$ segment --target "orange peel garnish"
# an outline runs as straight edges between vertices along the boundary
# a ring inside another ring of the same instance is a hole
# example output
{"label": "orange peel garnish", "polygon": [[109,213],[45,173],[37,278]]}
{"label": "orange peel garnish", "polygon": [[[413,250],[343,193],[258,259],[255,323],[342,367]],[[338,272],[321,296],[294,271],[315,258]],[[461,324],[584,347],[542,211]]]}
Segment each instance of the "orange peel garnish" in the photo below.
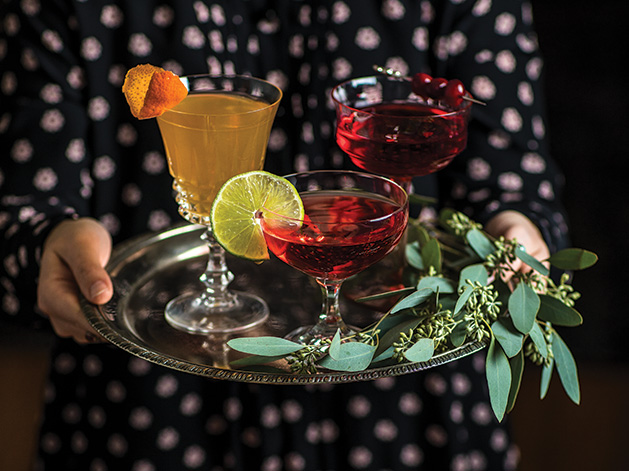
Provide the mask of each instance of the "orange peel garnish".
{"label": "orange peel garnish", "polygon": [[133,116],[139,119],[145,119],[157,117],[183,100],[187,95],[188,91],[177,75],[171,72],[150,64],[141,64],[130,69],[126,74],[122,89]]}

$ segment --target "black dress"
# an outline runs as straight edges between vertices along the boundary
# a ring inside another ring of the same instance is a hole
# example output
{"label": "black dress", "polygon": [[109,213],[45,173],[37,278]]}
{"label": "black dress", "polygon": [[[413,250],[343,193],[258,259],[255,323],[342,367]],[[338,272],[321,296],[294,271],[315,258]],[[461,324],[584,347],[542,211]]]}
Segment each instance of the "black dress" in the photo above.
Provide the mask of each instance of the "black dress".
{"label": "black dress", "polygon": [[[266,169],[281,174],[296,170],[349,166],[347,160],[334,143],[334,115],[328,99],[331,87],[347,78],[371,74],[372,63],[395,68],[407,74],[423,71],[436,76],[461,79],[485,107],[475,106],[467,150],[438,175],[415,180],[416,193],[437,195],[442,203],[462,209],[481,222],[502,209],[518,209],[538,224],[553,251],[562,246],[566,229],[558,198],[562,179],[548,155],[540,79],[541,67],[529,4],[508,0],[375,0],[75,1],[10,1],[1,7],[0,60],[0,224],[1,238],[0,296],[3,317],[38,326],[47,324],[34,305],[40,246],[51,228],[63,218],[89,216],[99,219],[118,242],[140,233],[161,230],[180,222],[156,121],[132,118],[120,89],[126,70],[139,63],[158,64],[179,74],[232,72],[263,77],[281,86],[285,94],[269,144]],[[80,346],[71,341],[58,340],[53,353],[40,440],[39,469],[144,471],[186,469],[221,470],[404,470],[411,469],[450,470],[514,469],[518,457],[504,424],[497,423],[488,405],[483,354],[418,374],[339,386],[265,386],[210,380],[153,365],[109,345]]]}

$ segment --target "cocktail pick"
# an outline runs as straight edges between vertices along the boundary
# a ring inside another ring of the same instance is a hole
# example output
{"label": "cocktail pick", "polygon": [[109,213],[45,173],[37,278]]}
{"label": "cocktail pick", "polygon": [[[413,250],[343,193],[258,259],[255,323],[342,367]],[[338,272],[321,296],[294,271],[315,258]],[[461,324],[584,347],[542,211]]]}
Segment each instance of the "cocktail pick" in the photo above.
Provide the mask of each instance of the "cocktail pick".
{"label": "cocktail pick", "polygon": [[412,77],[404,75],[396,69],[373,65],[374,71],[395,78],[412,82],[412,88],[414,93],[435,99],[445,99],[450,102],[455,108],[461,99],[481,105],[487,104],[472,97],[465,89],[462,83],[458,80],[447,80],[440,78],[434,79],[426,73],[419,73]]}

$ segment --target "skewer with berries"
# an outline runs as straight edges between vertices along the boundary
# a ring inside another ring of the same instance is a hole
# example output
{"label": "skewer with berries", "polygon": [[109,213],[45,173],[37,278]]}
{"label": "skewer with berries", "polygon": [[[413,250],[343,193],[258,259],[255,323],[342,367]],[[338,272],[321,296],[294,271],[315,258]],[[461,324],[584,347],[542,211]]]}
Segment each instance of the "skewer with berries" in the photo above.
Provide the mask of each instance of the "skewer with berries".
{"label": "skewer with berries", "polygon": [[411,88],[414,93],[425,100],[431,99],[440,102],[453,109],[457,109],[464,101],[468,101],[485,106],[485,103],[474,98],[467,92],[462,82],[457,79],[448,80],[444,78],[434,78],[428,74],[424,73],[416,73],[411,77],[403,75],[400,71],[375,65],[372,67],[377,72],[395,78],[405,80],[411,82]]}

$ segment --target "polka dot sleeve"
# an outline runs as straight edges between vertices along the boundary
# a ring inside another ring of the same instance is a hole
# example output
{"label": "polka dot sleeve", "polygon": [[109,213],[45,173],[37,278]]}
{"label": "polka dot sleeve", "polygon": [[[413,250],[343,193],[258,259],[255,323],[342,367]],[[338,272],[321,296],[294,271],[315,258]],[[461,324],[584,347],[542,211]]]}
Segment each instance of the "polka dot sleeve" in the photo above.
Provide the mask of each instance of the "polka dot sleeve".
{"label": "polka dot sleeve", "polygon": [[443,182],[441,200],[466,211],[483,223],[497,212],[510,209],[522,212],[539,225],[552,251],[565,246],[566,226],[560,199],[563,183],[562,176],[550,156],[546,138],[544,101],[542,83],[542,60],[539,53],[530,4],[505,0],[459,1],[442,2],[444,21],[436,33],[434,52],[436,58],[435,75],[460,78],[475,97],[487,103],[485,107],[474,105],[467,149],[439,177]]}
{"label": "polka dot sleeve", "polygon": [[30,313],[34,312],[34,305],[20,306],[21,302],[35,304],[34,281],[38,273],[38,259],[43,241],[51,228],[65,218],[88,214],[85,200],[81,198],[90,187],[85,141],[87,130],[85,107],[81,105],[82,72],[74,64],[71,44],[77,44],[71,36],[62,36],[63,27],[52,29],[50,25],[61,25],[69,20],[70,14],[62,6],[50,7],[45,27],[36,13],[25,6],[21,8],[6,7],[0,37],[0,70],[5,70],[1,77],[0,100],[3,104],[0,120],[0,147],[3,151],[3,157],[0,161],[0,239],[2,243],[2,264],[0,268],[2,311],[8,314],[14,314],[21,310]]}

